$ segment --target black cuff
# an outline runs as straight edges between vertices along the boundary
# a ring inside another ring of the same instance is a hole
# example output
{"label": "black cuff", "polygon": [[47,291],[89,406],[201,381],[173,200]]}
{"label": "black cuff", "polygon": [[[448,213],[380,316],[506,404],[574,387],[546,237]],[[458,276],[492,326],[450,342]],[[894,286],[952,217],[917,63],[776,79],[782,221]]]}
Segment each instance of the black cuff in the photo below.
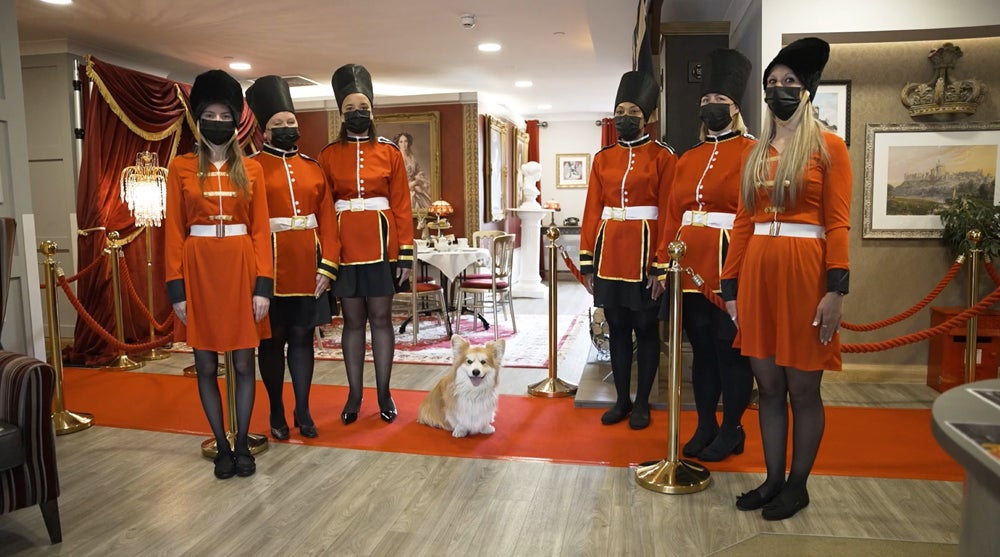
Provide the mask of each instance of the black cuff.
{"label": "black cuff", "polygon": [[827,292],[836,292],[842,295],[848,294],[849,290],[849,270],[845,269],[834,268],[827,271],[826,280],[827,278]]}
{"label": "black cuff", "polygon": [[186,301],[186,297],[184,279],[175,279],[166,282],[166,287],[169,304],[173,304]]}
{"label": "black cuff", "polygon": [[735,301],[737,297],[738,283],[738,279],[733,278],[729,279],[721,279],[721,296],[724,301]]}
{"label": "black cuff", "polygon": [[253,295],[271,298],[274,292],[274,280],[272,277],[258,276],[256,279],[254,291]]}

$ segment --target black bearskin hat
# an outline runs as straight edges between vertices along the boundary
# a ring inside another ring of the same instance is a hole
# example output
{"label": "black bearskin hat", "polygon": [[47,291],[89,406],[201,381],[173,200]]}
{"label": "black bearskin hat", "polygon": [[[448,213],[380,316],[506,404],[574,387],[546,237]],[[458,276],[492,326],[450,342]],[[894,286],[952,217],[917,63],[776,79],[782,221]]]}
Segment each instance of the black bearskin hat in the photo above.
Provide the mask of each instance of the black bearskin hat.
{"label": "black bearskin hat", "polygon": [[246,100],[256,119],[260,129],[264,130],[269,119],[279,112],[295,112],[293,103],[288,84],[282,77],[275,75],[267,75],[256,80],[246,91]]}
{"label": "black bearskin hat", "polygon": [[731,49],[716,49],[709,54],[709,59],[704,68],[701,92],[703,96],[712,93],[725,95],[739,106],[742,102],[742,98],[752,66],[750,60],[737,50]]}
{"label": "black bearskin hat", "polygon": [[791,69],[810,95],[810,101],[814,99],[821,77],[822,72],[829,58],[830,48],[828,43],[820,38],[808,37],[793,42],[781,49],[777,55],[768,65],[763,73],[763,86],[767,88],[767,78],[775,65],[785,65]]}
{"label": "black bearskin hat", "polygon": [[207,71],[197,76],[190,91],[189,100],[195,120],[200,119],[202,113],[207,106],[214,103],[220,103],[225,105],[231,110],[234,121],[240,122],[243,109],[243,93],[240,84],[232,77],[224,71],[216,69]]}
{"label": "black bearskin hat", "polygon": [[631,102],[637,105],[642,111],[647,121],[656,108],[659,95],[659,87],[656,81],[650,73],[642,71],[630,71],[622,75],[615,99],[615,107],[624,102]]}
{"label": "black bearskin hat", "polygon": [[347,64],[337,69],[334,73],[331,81],[338,107],[338,109],[342,108],[344,99],[351,94],[356,93],[362,93],[368,98],[369,103],[373,104],[373,88],[370,74],[364,66],[356,64]]}

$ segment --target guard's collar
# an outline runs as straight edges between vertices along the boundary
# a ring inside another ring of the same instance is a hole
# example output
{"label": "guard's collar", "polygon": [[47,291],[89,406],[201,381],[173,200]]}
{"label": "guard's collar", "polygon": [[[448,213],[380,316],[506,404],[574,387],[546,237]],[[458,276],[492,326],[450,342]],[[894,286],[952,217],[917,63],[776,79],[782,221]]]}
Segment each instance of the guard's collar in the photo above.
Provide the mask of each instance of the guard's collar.
{"label": "guard's collar", "polygon": [[705,141],[708,142],[719,142],[727,140],[740,135],[740,132],[735,130],[731,130],[719,135],[710,135],[706,134]]}
{"label": "guard's collar", "polygon": [[268,143],[264,143],[263,148],[263,152],[276,156],[284,158],[286,157],[293,156],[298,153],[298,147],[290,151],[286,151],[278,148]]}
{"label": "guard's collar", "polygon": [[649,142],[650,138],[649,134],[646,134],[636,139],[629,141],[618,138],[618,144],[624,147],[635,147],[643,145]]}
{"label": "guard's collar", "polygon": [[356,143],[366,142],[370,141],[371,138],[368,136],[357,137],[349,136],[350,135],[346,136],[346,140],[349,142]]}

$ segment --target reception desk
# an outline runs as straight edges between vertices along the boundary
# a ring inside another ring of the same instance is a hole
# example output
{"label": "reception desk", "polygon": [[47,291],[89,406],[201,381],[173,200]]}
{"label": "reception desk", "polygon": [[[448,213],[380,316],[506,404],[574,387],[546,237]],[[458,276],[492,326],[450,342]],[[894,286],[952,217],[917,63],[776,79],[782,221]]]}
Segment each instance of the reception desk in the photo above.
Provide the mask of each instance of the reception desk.
{"label": "reception desk", "polygon": [[976,389],[981,391],[1000,390],[1000,379],[976,382],[956,387],[939,396],[932,406],[932,431],[939,445],[966,470],[966,479],[963,487],[962,520],[959,554],[964,557],[1000,555],[1000,459],[990,454],[974,441],[955,428],[956,424],[972,424],[973,427],[958,425],[968,430],[982,442],[1000,443],[1000,407],[975,394],[971,390]]}

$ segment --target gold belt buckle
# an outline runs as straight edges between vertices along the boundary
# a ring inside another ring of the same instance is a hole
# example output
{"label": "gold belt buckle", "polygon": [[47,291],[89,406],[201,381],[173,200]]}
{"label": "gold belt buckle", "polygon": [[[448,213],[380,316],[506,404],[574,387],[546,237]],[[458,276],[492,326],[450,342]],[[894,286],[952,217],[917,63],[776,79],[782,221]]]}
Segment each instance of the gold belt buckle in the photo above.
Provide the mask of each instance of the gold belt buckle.
{"label": "gold belt buckle", "polygon": [[222,238],[226,237],[226,226],[224,222],[218,222],[215,224],[216,228],[216,238]]}
{"label": "gold belt buckle", "polygon": [[308,222],[308,217],[299,215],[291,217],[291,230],[303,230],[307,228]]}
{"label": "gold belt buckle", "polygon": [[354,212],[363,211],[365,210],[365,202],[364,198],[353,198],[349,200],[350,202],[350,211]]}
{"label": "gold belt buckle", "polygon": [[692,219],[691,225],[699,227],[704,227],[708,225],[708,211],[691,211]]}
{"label": "gold belt buckle", "polygon": [[626,221],[626,209],[623,207],[611,207],[611,219],[617,221]]}
{"label": "gold belt buckle", "polygon": [[771,221],[770,223],[768,235],[774,237],[779,236],[780,231],[781,223],[780,221]]}

